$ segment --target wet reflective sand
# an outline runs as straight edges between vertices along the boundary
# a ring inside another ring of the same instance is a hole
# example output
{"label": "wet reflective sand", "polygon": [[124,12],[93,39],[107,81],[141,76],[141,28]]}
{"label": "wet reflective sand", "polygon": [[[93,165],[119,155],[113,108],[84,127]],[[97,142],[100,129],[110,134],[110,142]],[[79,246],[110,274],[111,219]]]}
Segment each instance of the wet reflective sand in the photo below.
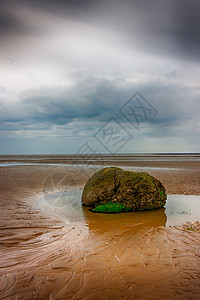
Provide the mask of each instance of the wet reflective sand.
{"label": "wet reflective sand", "polygon": [[[2,194],[1,219],[0,232],[1,236],[0,253],[0,299],[7,299],[200,299],[200,233],[192,230],[184,230],[182,223],[200,220],[200,196],[169,196],[166,209],[146,212],[115,214],[95,214],[80,205],[81,190],[71,191],[70,186],[63,188],[57,193],[58,189],[53,193],[41,191],[41,186],[36,172],[29,177],[30,169],[21,176],[19,186],[10,184],[8,191]],[[4,177],[8,176],[7,182],[19,182],[18,171],[4,174]]]}

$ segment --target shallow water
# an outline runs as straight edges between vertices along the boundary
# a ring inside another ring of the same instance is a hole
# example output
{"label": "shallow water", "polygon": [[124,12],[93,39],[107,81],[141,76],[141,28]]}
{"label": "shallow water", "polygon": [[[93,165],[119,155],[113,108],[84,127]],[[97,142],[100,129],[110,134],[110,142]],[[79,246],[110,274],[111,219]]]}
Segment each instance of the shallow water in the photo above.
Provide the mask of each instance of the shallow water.
{"label": "shallow water", "polygon": [[[102,167],[97,164],[79,164],[73,165],[73,163],[69,164],[65,163],[39,163],[15,162],[10,163],[8,162],[3,162],[5,163],[0,163],[0,167],[14,167],[19,166],[17,167],[24,166],[46,166],[63,167],[67,167],[74,166],[78,168],[80,167],[91,168],[97,170],[95,171],[102,169],[100,168]],[[179,171],[184,170],[184,168],[168,167],[146,167],[148,166],[143,167],[139,166],[141,167],[132,166],[130,167],[124,166],[124,170],[144,171],[158,170],[167,171],[171,170],[172,171]],[[104,167],[108,167],[112,166],[112,164],[109,160],[110,164],[109,165],[105,165],[104,163]],[[121,162],[123,162],[122,159]],[[123,161],[126,162],[126,160]]]}
{"label": "shallow water", "polygon": [[199,299],[200,295],[200,233],[183,230],[182,224],[188,221],[195,221],[200,220],[200,196],[185,196],[169,195],[165,209],[144,212],[112,214],[99,214],[90,212],[87,208],[81,206],[81,191],[66,190],[65,192],[51,193],[45,193],[38,200],[39,207],[49,214],[53,214],[62,219],[66,225],[62,228],[55,229],[50,233],[40,235],[7,249],[1,255],[1,273],[4,268],[9,269],[9,273],[3,274],[0,281],[1,299],[7,299],[152,299]]}
{"label": "shallow water", "polygon": [[200,220],[200,196],[172,195],[168,195],[167,201],[165,207],[165,208],[157,210],[138,212],[134,212],[115,214],[95,214],[91,212],[88,208],[82,207],[81,202],[82,190],[66,190],[65,192],[61,192],[44,194],[42,198],[39,199],[38,203],[41,208],[65,220],[65,222],[85,222],[85,227],[94,217],[96,221],[97,220],[104,222],[104,220],[107,222],[113,220],[120,223],[125,221],[130,222],[132,226],[139,221],[148,226],[174,226],[180,225],[186,222],[190,222],[194,220]]}

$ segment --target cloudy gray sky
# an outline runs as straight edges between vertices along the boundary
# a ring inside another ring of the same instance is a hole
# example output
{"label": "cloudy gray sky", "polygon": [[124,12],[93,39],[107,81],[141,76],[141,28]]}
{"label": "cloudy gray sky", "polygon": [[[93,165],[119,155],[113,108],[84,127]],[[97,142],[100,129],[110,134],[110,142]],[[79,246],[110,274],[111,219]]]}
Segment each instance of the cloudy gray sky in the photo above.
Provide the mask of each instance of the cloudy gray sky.
{"label": "cloudy gray sky", "polygon": [[0,119],[0,154],[25,153],[75,153],[80,151],[85,143],[98,152],[200,152],[200,0],[106,0],[101,1],[83,0],[74,1],[54,0],[7,0],[0,2]]}

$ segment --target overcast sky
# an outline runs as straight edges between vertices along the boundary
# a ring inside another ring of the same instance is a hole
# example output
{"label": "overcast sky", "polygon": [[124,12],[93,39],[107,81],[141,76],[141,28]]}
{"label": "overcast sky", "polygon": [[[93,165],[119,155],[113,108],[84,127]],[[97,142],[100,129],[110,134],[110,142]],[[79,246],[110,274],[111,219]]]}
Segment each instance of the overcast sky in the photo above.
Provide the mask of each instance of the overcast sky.
{"label": "overcast sky", "polygon": [[79,153],[86,142],[93,151],[108,153],[133,152],[200,152],[200,0],[103,0],[99,1],[85,0],[72,1],[56,0],[7,0],[0,2],[0,119],[0,154]]}

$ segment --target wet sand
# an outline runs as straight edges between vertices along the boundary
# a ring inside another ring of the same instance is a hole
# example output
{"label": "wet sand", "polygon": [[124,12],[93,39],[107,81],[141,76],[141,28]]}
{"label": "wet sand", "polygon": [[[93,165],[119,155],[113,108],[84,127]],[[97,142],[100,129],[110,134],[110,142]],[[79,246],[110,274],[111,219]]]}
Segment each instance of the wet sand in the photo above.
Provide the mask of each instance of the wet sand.
{"label": "wet sand", "polygon": [[[93,167],[38,165],[24,166],[0,167],[1,195],[1,215],[0,234],[1,238],[0,251],[0,299],[162,299],[200,299],[200,233],[192,230],[185,230],[184,226],[166,227],[166,216],[164,211],[152,212],[142,219],[138,218],[137,222],[133,224],[125,213],[121,218],[109,215],[89,214],[88,210],[84,210],[84,220],[80,219],[72,221],[57,217],[38,206],[38,200],[50,192],[65,191],[69,189],[81,189],[86,181],[97,169]],[[141,168],[161,180],[166,187],[168,194],[200,195],[200,161],[178,161],[148,161],[134,162],[135,168]],[[128,167],[133,163],[125,162],[116,164]]]}

